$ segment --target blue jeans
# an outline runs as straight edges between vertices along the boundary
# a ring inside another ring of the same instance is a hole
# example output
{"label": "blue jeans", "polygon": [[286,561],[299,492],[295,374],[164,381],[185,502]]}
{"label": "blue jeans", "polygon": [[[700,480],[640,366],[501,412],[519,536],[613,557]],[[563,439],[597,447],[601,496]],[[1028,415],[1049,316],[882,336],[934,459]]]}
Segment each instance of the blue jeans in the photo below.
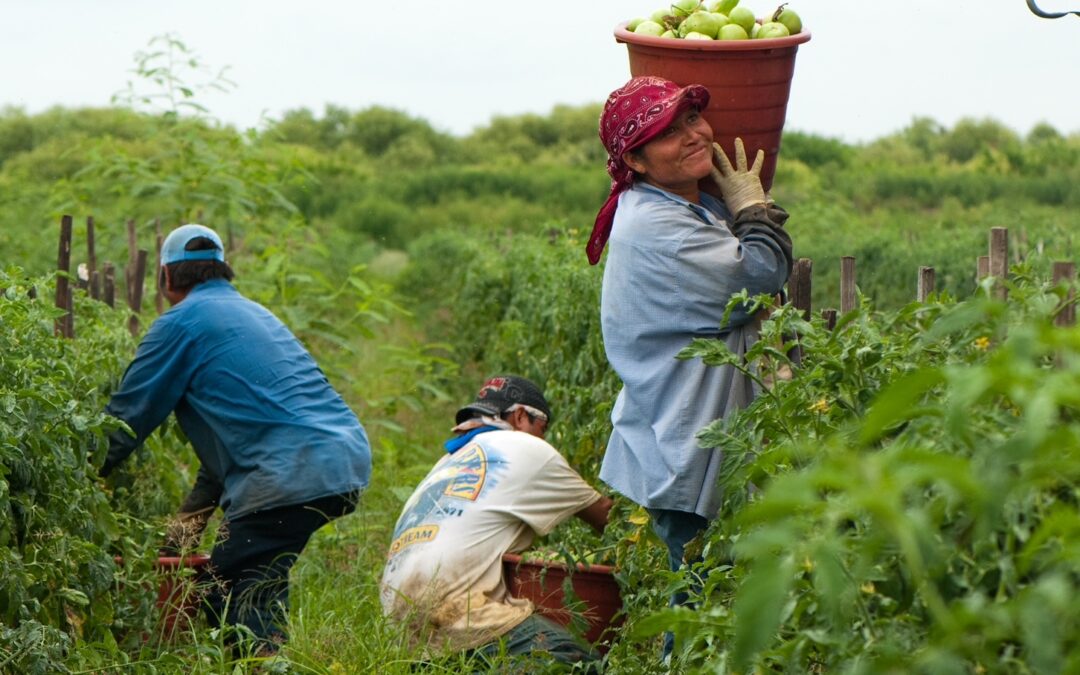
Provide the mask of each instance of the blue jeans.
{"label": "blue jeans", "polygon": [[[537,666],[552,662],[564,664],[588,664],[598,662],[601,657],[595,650],[579,641],[563,626],[541,615],[534,613],[502,636],[498,640],[478,648],[475,652],[489,659],[503,653],[512,657],[523,657],[528,662],[532,656]],[[515,672],[531,672],[527,663],[515,664]]]}
{"label": "blue jeans", "polygon": [[[663,509],[647,509],[651,519],[653,530],[667,546],[669,557],[669,566],[672,571],[678,571],[684,563],[689,565],[701,559],[684,560],[684,551],[686,544],[707,528],[709,520],[695,513]],[[672,652],[674,647],[674,634],[666,631],[664,638],[663,655],[666,659]],[[687,604],[688,596],[687,592],[679,592],[672,595],[669,606],[673,607]]]}

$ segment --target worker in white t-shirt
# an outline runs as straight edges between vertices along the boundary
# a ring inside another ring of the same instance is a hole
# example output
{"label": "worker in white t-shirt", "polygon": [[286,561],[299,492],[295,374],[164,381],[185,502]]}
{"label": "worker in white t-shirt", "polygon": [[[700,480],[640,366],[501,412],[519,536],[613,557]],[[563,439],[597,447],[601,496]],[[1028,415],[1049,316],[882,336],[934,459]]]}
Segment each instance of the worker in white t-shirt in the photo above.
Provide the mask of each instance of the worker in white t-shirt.
{"label": "worker in white t-shirt", "polygon": [[479,391],[475,401],[456,412],[455,437],[446,443],[448,454],[440,459],[412,493],[396,525],[382,580],[381,599],[385,614],[406,626],[409,636],[432,651],[471,650],[491,655],[504,651],[511,655],[545,652],[561,663],[587,662],[599,658],[593,650],[575,640],[562,626],[538,614],[529,600],[510,596],[502,575],[502,555],[524,551],[538,535],[545,535],[574,514],[602,533],[613,502],[586,483],[554,447],[543,440],[551,415],[547,401],[535,383],[516,375],[490,378]]}

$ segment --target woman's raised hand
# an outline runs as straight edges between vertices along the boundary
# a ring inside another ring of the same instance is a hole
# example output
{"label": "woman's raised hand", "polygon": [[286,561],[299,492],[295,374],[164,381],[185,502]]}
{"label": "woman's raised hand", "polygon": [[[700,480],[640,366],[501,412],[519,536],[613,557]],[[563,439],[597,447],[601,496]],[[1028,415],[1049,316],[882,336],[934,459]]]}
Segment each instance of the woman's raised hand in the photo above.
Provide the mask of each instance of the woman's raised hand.
{"label": "woman's raised hand", "polygon": [[735,138],[736,162],[734,167],[718,143],[713,142],[714,167],[711,174],[721,193],[723,200],[733,216],[747,207],[766,203],[766,196],[760,178],[760,172],[764,162],[764,152],[759,148],[753,164],[748,169],[745,148],[741,138]]}

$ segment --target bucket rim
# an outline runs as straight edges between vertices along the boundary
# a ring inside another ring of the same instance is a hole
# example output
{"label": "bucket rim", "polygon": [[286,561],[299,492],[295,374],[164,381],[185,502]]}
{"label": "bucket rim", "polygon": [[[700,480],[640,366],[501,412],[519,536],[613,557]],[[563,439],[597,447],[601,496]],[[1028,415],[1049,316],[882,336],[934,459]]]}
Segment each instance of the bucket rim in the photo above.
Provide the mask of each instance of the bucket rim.
{"label": "bucket rim", "polygon": [[156,567],[160,570],[173,569],[184,567],[199,568],[209,564],[211,559],[210,555],[202,553],[194,553],[183,556],[159,556],[156,563]]}
{"label": "bucket rim", "polygon": [[[528,559],[524,559],[522,555],[511,553],[505,553],[502,557],[502,562],[511,564],[515,567],[521,565],[559,569],[566,571],[570,571],[565,562],[556,560],[550,561]],[[580,573],[593,573],[605,575],[614,575],[616,567],[604,564],[577,562],[575,572]]]}
{"label": "bucket rim", "polygon": [[[191,567],[195,568],[207,565],[211,560],[211,555],[204,553],[190,553],[183,556],[158,555],[154,565],[156,569],[170,569],[182,567]],[[115,564],[122,567],[125,564],[123,556],[114,554],[113,559]]]}
{"label": "bucket rim", "polygon": [[629,21],[622,21],[614,28],[615,42],[631,45],[639,45],[681,51],[720,52],[765,50],[794,47],[811,40],[811,32],[803,30],[796,34],[784,37],[740,40],[694,40],[676,39],[637,34],[625,29]]}

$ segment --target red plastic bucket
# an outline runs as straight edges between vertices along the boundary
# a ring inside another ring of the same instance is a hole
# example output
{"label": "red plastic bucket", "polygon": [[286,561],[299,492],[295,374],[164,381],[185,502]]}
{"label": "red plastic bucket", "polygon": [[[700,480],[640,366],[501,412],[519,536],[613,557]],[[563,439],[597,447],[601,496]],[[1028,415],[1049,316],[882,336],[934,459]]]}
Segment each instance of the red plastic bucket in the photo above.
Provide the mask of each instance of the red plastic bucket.
{"label": "red plastic bucket", "polygon": [[628,32],[624,22],[615,28],[616,42],[627,44],[631,76],[651,75],[665,78],[680,85],[701,84],[708,88],[711,100],[703,114],[713,129],[715,140],[734,158],[734,139],[741,136],[751,163],[758,149],[765,150],[765,161],[761,174],[762,183],[767,191],[772,185],[786,114],[798,45],[810,40],[810,33],[805,31],[783,38],[743,40],[692,40],[661,38]]}
{"label": "red plastic bucket", "polygon": [[[159,556],[155,565],[158,576],[157,595],[155,606],[159,612],[159,635],[164,639],[172,639],[178,631],[188,628],[196,616],[201,605],[202,594],[197,584],[198,573],[209,565],[211,556],[204,554],[191,554],[183,557],[169,556]],[[122,566],[124,561],[122,556],[114,556],[115,564]],[[194,574],[185,572],[186,569],[194,570]]]}
{"label": "red plastic bucket", "polygon": [[[541,614],[563,625],[568,625],[576,612],[581,613],[589,624],[584,637],[601,651],[606,652],[606,644],[613,636],[614,631],[622,622],[623,617],[615,615],[622,609],[620,590],[614,576],[614,568],[606,565],[586,565],[579,563],[572,572],[561,562],[523,560],[520,555],[506,553],[503,557],[504,577],[511,595],[531,600]],[[566,606],[563,582],[569,575],[574,593],[586,607],[571,609]]]}
{"label": "red plastic bucket", "polygon": [[160,634],[167,639],[171,639],[178,630],[182,631],[190,627],[198,612],[203,596],[197,586],[195,576],[184,572],[185,569],[191,569],[197,573],[210,564],[210,556],[205,554],[193,554],[182,557],[163,556],[159,557],[156,565],[159,575],[158,595],[156,605],[160,612]]}

